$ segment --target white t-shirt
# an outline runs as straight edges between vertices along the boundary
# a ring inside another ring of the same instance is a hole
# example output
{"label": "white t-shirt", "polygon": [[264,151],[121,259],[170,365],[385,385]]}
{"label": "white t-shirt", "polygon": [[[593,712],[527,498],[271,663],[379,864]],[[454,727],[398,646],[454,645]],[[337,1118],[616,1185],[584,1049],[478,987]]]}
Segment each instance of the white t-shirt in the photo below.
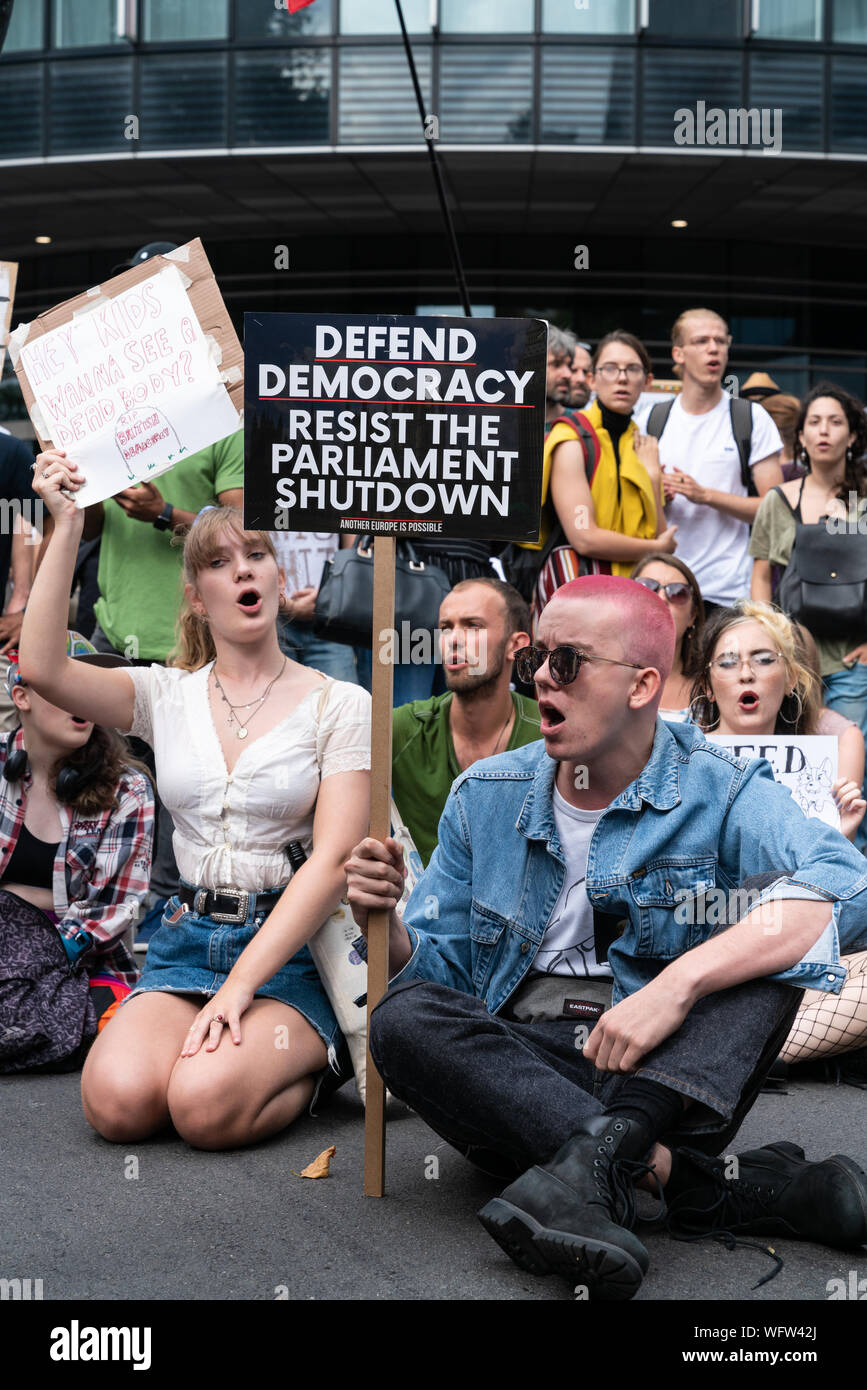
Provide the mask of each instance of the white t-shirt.
{"label": "white t-shirt", "polygon": [[533,969],[552,974],[578,977],[611,978],[611,967],[596,961],[593,910],[585,889],[587,856],[593,831],[603,810],[581,810],[567,803],[555,786],[553,790],[554,821],[564,854],[566,870],[562,889],[553,910],[549,925],[533,963]]}
{"label": "white t-shirt", "polygon": [[310,533],[287,531],[274,531],[269,533],[276,550],[279,565],[286,573],[286,593],[290,594],[299,589],[311,586],[318,589],[322,576],[323,567],[337,550],[340,538],[337,533]]}
{"label": "white t-shirt", "polygon": [[[729,606],[737,598],[749,594],[753,562],[748,553],[749,525],[711,507],[677,496],[666,507],[666,525],[678,525],[676,555],[694,572],[704,600]],[[731,427],[730,397],[726,392],[713,410],[697,415],[685,413],[680,395],[675,399],[659,443],[662,469],[677,469],[693,477],[700,485],[739,496],[747,496],[741,477],[740,457]],[[753,403],[750,467],[776,453],[783,446],[775,423],[761,406]]]}

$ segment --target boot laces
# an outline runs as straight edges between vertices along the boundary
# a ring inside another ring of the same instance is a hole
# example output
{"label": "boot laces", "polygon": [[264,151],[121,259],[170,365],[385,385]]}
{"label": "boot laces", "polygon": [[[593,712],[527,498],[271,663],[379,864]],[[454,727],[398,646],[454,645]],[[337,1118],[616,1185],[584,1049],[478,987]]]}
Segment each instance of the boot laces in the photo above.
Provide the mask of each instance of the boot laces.
{"label": "boot laces", "polygon": [[774,1191],[773,1185],[757,1183],[744,1179],[723,1179],[712,1161],[691,1150],[689,1157],[696,1166],[701,1168],[719,1189],[717,1197],[707,1206],[690,1208],[684,1205],[678,1210],[678,1198],[667,1212],[664,1222],[665,1228],[674,1239],[686,1243],[713,1238],[731,1252],[739,1247],[753,1249],[772,1258],[775,1266],[752,1287],[757,1289],[777,1276],[784,1266],[783,1260],[771,1246],[739,1238],[729,1229],[730,1225],[740,1225],[767,1214]]}
{"label": "boot laces", "polygon": [[656,1195],[660,1205],[650,1218],[655,1221],[660,1220],[665,1211],[665,1202],[659,1180],[654,1166],[644,1162],[619,1158],[604,1152],[602,1163],[603,1176],[601,1181],[597,1178],[597,1188],[599,1195],[595,1202],[603,1207],[614,1222],[627,1229],[633,1229],[638,1215],[636,1208],[636,1183],[646,1175],[651,1175],[656,1183]]}

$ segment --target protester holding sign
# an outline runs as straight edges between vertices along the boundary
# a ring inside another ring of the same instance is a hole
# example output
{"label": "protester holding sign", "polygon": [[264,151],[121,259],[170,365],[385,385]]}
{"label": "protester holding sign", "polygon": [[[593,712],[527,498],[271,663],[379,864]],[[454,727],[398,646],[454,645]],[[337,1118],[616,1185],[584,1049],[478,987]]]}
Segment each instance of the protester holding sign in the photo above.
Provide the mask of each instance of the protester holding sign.
{"label": "protester holding sign", "polygon": [[175,822],[174,846],[183,881],[151,943],[142,982],[97,1042],[82,1080],[85,1114],[101,1135],[119,1142],[145,1138],[169,1124],[196,1147],[216,1149],[254,1142],[286,1126],[305,1108],[341,1041],[336,1018],[305,946],[342,897],[342,861],[368,821],[369,699],[364,692],[292,663],[278,650],[276,617],[284,580],[267,534],[243,531],[239,512],[220,508],[205,510],[188,532],[184,549],[185,589],[176,666],[99,671],[65,660],[61,628],[83,515],[65,494],[81,487],[80,469],[57,451],[38,459],[35,486],[54,516],[55,529],[35,583],[22,634],[21,673],[46,699],[145,738],[154,749],[160,793]]}

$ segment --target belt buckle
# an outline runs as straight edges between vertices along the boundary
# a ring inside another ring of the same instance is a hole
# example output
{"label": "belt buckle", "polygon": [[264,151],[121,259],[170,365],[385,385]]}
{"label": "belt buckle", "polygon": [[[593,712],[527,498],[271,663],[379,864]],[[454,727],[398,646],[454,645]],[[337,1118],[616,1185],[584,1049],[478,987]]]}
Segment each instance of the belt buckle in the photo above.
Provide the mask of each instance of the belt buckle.
{"label": "belt buckle", "polygon": [[214,911],[209,914],[214,921],[239,923],[246,919],[249,900],[249,892],[242,890],[234,890],[227,888],[217,888],[212,890],[215,898],[233,898],[236,903],[235,913]]}

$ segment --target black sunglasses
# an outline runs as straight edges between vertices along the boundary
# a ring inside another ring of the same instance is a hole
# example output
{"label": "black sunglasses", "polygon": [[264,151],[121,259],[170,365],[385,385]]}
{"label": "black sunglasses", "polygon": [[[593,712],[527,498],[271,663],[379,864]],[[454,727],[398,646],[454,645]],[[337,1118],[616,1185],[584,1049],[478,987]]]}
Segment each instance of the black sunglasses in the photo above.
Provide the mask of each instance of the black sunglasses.
{"label": "black sunglasses", "polygon": [[551,650],[532,645],[516,650],[515,660],[518,677],[526,684],[531,684],[540,668],[548,661],[551,674],[556,683],[565,686],[575,681],[582,664],[591,661],[600,661],[638,669],[645,669],[636,664],[589,654],[569,646],[559,646]]}
{"label": "black sunglasses", "polygon": [[674,582],[663,585],[655,579],[638,577],[635,582],[653,592],[665,595],[671,604],[677,606],[683,605],[691,598],[692,594],[690,586],[683,582]]}

